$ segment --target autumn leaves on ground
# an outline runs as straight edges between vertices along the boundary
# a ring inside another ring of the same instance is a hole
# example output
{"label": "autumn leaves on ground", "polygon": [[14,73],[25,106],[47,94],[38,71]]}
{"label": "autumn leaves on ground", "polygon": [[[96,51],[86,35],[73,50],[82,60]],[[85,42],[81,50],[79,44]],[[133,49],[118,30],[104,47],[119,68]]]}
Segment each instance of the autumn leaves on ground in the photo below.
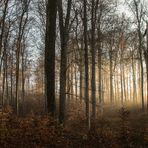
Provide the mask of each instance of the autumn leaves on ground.
{"label": "autumn leaves on ground", "polygon": [[[87,128],[85,115],[84,106],[83,102],[77,101],[70,104],[67,112],[65,125],[60,124],[55,120],[51,117],[47,115],[40,115],[37,113],[41,111],[41,106],[38,106],[38,109],[28,108],[31,112],[26,115],[22,117],[18,117],[13,114],[11,107],[5,107],[0,113],[0,143],[1,147],[6,148],[47,148],[45,147],[54,148],[76,148],[74,147],[83,148],[142,148],[146,148],[148,145],[148,117],[147,113],[139,112],[138,108],[121,108],[118,106],[112,106],[112,108],[108,107],[108,105],[104,105],[104,113],[100,114],[99,110],[97,111],[96,120],[91,122],[91,128],[88,132]],[[34,113],[34,109],[36,110],[36,114]]]}

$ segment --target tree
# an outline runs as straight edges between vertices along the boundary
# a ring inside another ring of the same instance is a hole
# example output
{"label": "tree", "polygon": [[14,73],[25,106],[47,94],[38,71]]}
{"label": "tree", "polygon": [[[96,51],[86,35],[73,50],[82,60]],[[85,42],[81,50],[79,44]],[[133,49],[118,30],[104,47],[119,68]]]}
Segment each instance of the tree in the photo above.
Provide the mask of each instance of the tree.
{"label": "tree", "polygon": [[7,1],[4,1],[4,6],[2,19],[0,25],[1,29],[0,38],[0,56],[1,58],[2,48],[3,37],[5,29],[5,26],[6,22],[5,24],[7,12],[8,4],[9,0],[5,0]]}
{"label": "tree", "polygon": [[91,17],[91,44],[92,60],[92,73],[91,86],[92,92],[91,90],[92,104],[92,119],[95,119],[96,113],[96,56],[95,37],[96,21],[96,16],[98,5],[98,0],[95,3],[95,0],[92,0],[92,4]]}
{"label": "tree", "polygon": [[143,74],[144,74],[143,62],[143,58],[142,54],[143,56],[142,43],[142,30],[141,32],[142,26],[142,20],[144,12],[143,5],[139,0],[137,1],[138,0],[133,0],[134,8],[133,7],[134,11],[134,12],[137,23],[136,22],[137,27],[138,39],[139,37],[138,41],[138,45],[139,57],[141,69],[141,92],[142,108],[143,112],[145,108],[144,105],[144,86],[143,81],[144,83],[144,78]]}
{"label": "tree", "polygon": [[48,113],[50,113],[54,118],[55,114],[55,80],[55,49],[56,31],[56,20],[57,8],[57,4],[56,0],[52,1],[53,0],[48,0],[46,10],[47,10],[46,17],[46,27],[45,44],[45,81],[46,96],[47,102],[47,109]]}
{"label": "tree", "polygon": [[147,44],[146,49],[144,52],[144,55],[146,64],[147,78],[147,112],[148,110],[148,21],[146,24],[146,40],[147,43],[146,46]]}
{"label": "tree", "polygon": [[69,32],[70,14],[71,10],[72,0],[68,0],[67,3],[67,9],[65,21],[64,20],[63,7],[62,0],[59,0],[58,5],[59,22],[60,33],[61,49],[61,54],[60,71],[60,96],[59,113],[59,121],[60,123],[64,123],[65,117],[65,109],[66,93],[66,79],[67,63],[67,52],[69,36]]}
{"label": "tree", "polygon": [[23,1],[21,4],[20,10],[21,8],[21,13],[18,26],[18,32],[16,42],[16,88],[15,109],[18,116],[19,114],[19,89],[20,73],[20,57],[22,45],[22,41],[24,33],[28,20],[28,8],[31,0],[26,0],[28,1]]}
{"label": "tree", "polygon": [[88,46],[87,31],[88,33],[87,28],[88,30],[87,26],[87,22],[88,24],[87,19],[87,0],[83,0],[83,4],[84,10],[83,9],[84,13],[83,11],[84,15],[83,21],[84,29],[84,59],[85,63],[84,61],[85,65],[84,63],[85,67],[85,96],[84,94],[86,105],[86,114],[87,126],[89,130],[90,128],[90,115],[89,100],[89,70],[88,55]]}

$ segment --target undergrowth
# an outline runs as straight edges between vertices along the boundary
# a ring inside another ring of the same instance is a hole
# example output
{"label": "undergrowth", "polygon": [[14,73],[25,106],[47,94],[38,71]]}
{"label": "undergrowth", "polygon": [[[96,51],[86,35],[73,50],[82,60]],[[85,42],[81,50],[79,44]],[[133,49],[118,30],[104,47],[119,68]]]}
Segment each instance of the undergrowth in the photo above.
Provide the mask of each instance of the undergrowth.
{"label": "undergrowth", "polygon": [[[147,125],[137,128],[135,128],[130,120],[130,113],[126,108],[121,108],[118,114],[119,120],[116,124],[115,129],[112,125],[111,121],[102,117],[93,122],[90,130],[88,131],[85,124],[85,118],[80,115],[76,118],[70,121],[71,125],[70,124],[64,127],[63,125],[59,125],[52,117],[48,116],[39,116],[32,114],[28,116],[24,117],[18,117],[13,114],[11,108],[5,108],[0,114],[0,147],[3,148],[49,148],[72,148],[104,148],[146,148],[148,145],[148,130]],[[141,121],[136,121],[139,122]]]}

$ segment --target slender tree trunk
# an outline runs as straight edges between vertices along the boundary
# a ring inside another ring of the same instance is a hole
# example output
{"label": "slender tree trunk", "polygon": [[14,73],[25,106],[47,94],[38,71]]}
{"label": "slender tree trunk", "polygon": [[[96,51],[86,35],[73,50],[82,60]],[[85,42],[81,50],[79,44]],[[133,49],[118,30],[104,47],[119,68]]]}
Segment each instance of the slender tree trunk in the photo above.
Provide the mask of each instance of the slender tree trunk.
{"label": "slender tree trunk", "polygon": [[83,90],[82,85],[83,81],[82,83],[83,79],[83,75],[82,70],[82,64],[80,60],[80,82],[79,80],[80,84],[80,99],[82,102],[82,96],[83,98],[82,92],[82,88]]}
{"label": "slender tree trunk", "polygon": [[99,103],[101,106],[102,100],[102,95],[101,82],[102,76],[101,78],[102,73],[101,75],[102,71],[102,64],[101,66],[102,62],[102,54],[101,43],[101,39],[100,32],[101,34],[100,29],[100,25],[99,23],[98,30],[98,74],[99,82],[98,87],[99,91],[98,89],[99,99]]}
{"label": "slender tree trunk", "polygon": [[78,95],[77,82],[77,68],[75,64],[75,91],[76,101],[78,99]]}
{"label": "slender tree trunk", "polygon": [[127,99],[126,90],[126,81],[125,72],[124,63],[122,68],[123,68],[122,74],[123,78],[123,88],[124,98],[125,103]]}
{"label": "slender tree trunk", "polygon": [[144,82],[143,69],[143,64],[142,51],[142,35],[140,29],[140,24],[138,25],[138,29],[139,43],[139,53],[140,59],[141,73],[141,93],[142,107],[143,112],[145,110],[144,103],[144,87],[143,80]]}
{"label": "slender tree trunk", "polygon": [[136,84],[136,80],[135,76],[136,78],[135,71],[134,60],[132,56],[132,70],[133,76],[132,74],[133,82],[133,103],[137,103],[137,95]]}
{"label": "slender tree trunk", "polygon": [[9,98],[9,89],[8,84],[9,86],[8,81],[8,55],[6,53],[6,59],[5,63],[6,71],[5,75],[7,76],[5,76],[6,80],[6,105],[9,105],[9,101],[10,103]]}
{"label": "slender tree trunk", "polygon": [[[22,66],[21,64],[22,68],[22,74],[21,72],[22,78],[22,114],[24,114],[24,105],[25,91],[25,80],[24,69],[25,65],[24,58],[24,51],[25,49],[23,49],[24,48],[26,47],[23,46],[22,48],[22,63],[21,62]],[[24,42],[24,44],[25,44],[25,43]]]}
{"label": "slender tree trunk", "polygon": [[73,96],[74,92],[73,87],[74,86],[73,79],[73,64],[71,67],[71,99],[73,100],[74,97]]}
{"label": "slender tree trunk", "polygon": [[113,101],[113,75],[112,68],[113,70],[112,66],[113,67],[112,54],[112,48],[111,46],[110,57],[110,101],[112,105]]}
{"label": "slender tree trunk", "polygon": [[92,0],[92,8],[91,12],[92,10],[91,14],[92,12],[91,17],[91,44],[92,60],[91,79],[91,91],[92,107],[92,119],[94,120],[96,116],[96,63],[95,65],[96,61],[96,57],[95,44],[95,26],[96,22],[95,24],[96,19],[95,14],[95,2],[96,1]]}
{"label": "slender tree trunk", "polygon": [[84,27],[84,47],[85,55],[84,53],[85,65],[84,63],[85,67],[85,94],[86,110],[86,114],[87,126],[89,130],[90,128],[90,116],[89,101],[89,67],[88,63],[89,65],[88,60],[88,47],[87,32],[87,0],[82,1],[84,2],[84,19],[83,23]]}
{"label": "slender tree trunk", "polygon": [[147,100],[147,113],[148,111],[148,21],[147,24],[147,45],[146,58],[146,62],[147,76],[147,98],[146,96]]}
{"label": "slender tree trunk", "polygon": [[13,51],[12,54],[12,59],[11,57],[12,60],[11,65],[10,78],[10,104],[13,105]]}
{"label": "slender tree trunk", "polygon": [[5,64],[3,64],[3,75],[2,88],[2,106],[3,106],[5,102],[4,102],[5,88],[5,81],[6,71]]}
{"label": "slender tree trunk", "polygon": [[123,99],[123,83],[122,70],[122,66],[120,61],[120,80],[121,88],[120,86],[121,91],[120,89],[121,93],[121,101],[122,107],[124,102]]}
{"label": "slender tree trunk", "polygon": [[84,60],[83,55],[83,39],[81,42],[80,58],[80,95],[81,103],[84,97],[84,92],[83,94],[84,90],[83,92],[84,88],[83,84],[84,80],[83,82],[84,78],[84,70],[83,66],[84,68],[83,63],[83,58]]}
{"label": "slender tree trunk", "polygon": [[18,39],[17,43],[16,58],[16,92],[15,96],[16,94],[15,98],[16,96],[15,105],[15,109],[17,116],[19,113],[19,101],[18,103],[19,99],[19,73],[20,75],[19,71],[20,67],[19,69],[20,65],[20,39]]}

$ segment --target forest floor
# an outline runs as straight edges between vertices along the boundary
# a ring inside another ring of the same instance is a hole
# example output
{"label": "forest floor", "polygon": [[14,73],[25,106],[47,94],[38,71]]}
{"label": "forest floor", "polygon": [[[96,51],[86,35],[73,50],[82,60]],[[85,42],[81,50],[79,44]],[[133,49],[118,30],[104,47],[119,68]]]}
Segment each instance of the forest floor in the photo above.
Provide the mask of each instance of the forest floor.
{"label": "forest floor", "polygon": [[82,135],[79,137],[87,136],[85,137],[88,141],[86,148],[87,147],[93,148],[97,147],[104,148],[124,147],[126,148],[131,147],[136,148],[145,147],[143,148],[148,147],[148,113],[142,111],[140,105],[137,105],[125,104],[124,107],[119,106],[118,103],[113,105],[107,104],[102,107],[101,111],[99,105],[97,109],[96,121],[92,121],[91,129],[88,133],[87,129],[85,117],[85,112],[83,104],[79,104],[76,102],[72,104],[71,105],[70,110],[68,115],[68,119],[66,124],[69,129],[70,132],[75,133],[75,135]]}
{"label": "forest floor", "polygon": [[98,105],[97,108],[96,121],[91,121],[91,127],[89,131],[86,124],[85,113],[85,108],[84,103],[81,103],[78,101],[70,103],[67,109],[66,121],[64,125],[58,125],[57,121],[46,115],[37,115],[33,112],[24,117],[18,117],[14,115],[9,107],[4,109],[3,112],[0,112],[0,147],[3,148],[57,148],[118,148],[148,148],[148,115],[146,112],[142,112],[139,107],[135,106],[127,105],[123,108],[117,105],[105,105],[101,111]]}

